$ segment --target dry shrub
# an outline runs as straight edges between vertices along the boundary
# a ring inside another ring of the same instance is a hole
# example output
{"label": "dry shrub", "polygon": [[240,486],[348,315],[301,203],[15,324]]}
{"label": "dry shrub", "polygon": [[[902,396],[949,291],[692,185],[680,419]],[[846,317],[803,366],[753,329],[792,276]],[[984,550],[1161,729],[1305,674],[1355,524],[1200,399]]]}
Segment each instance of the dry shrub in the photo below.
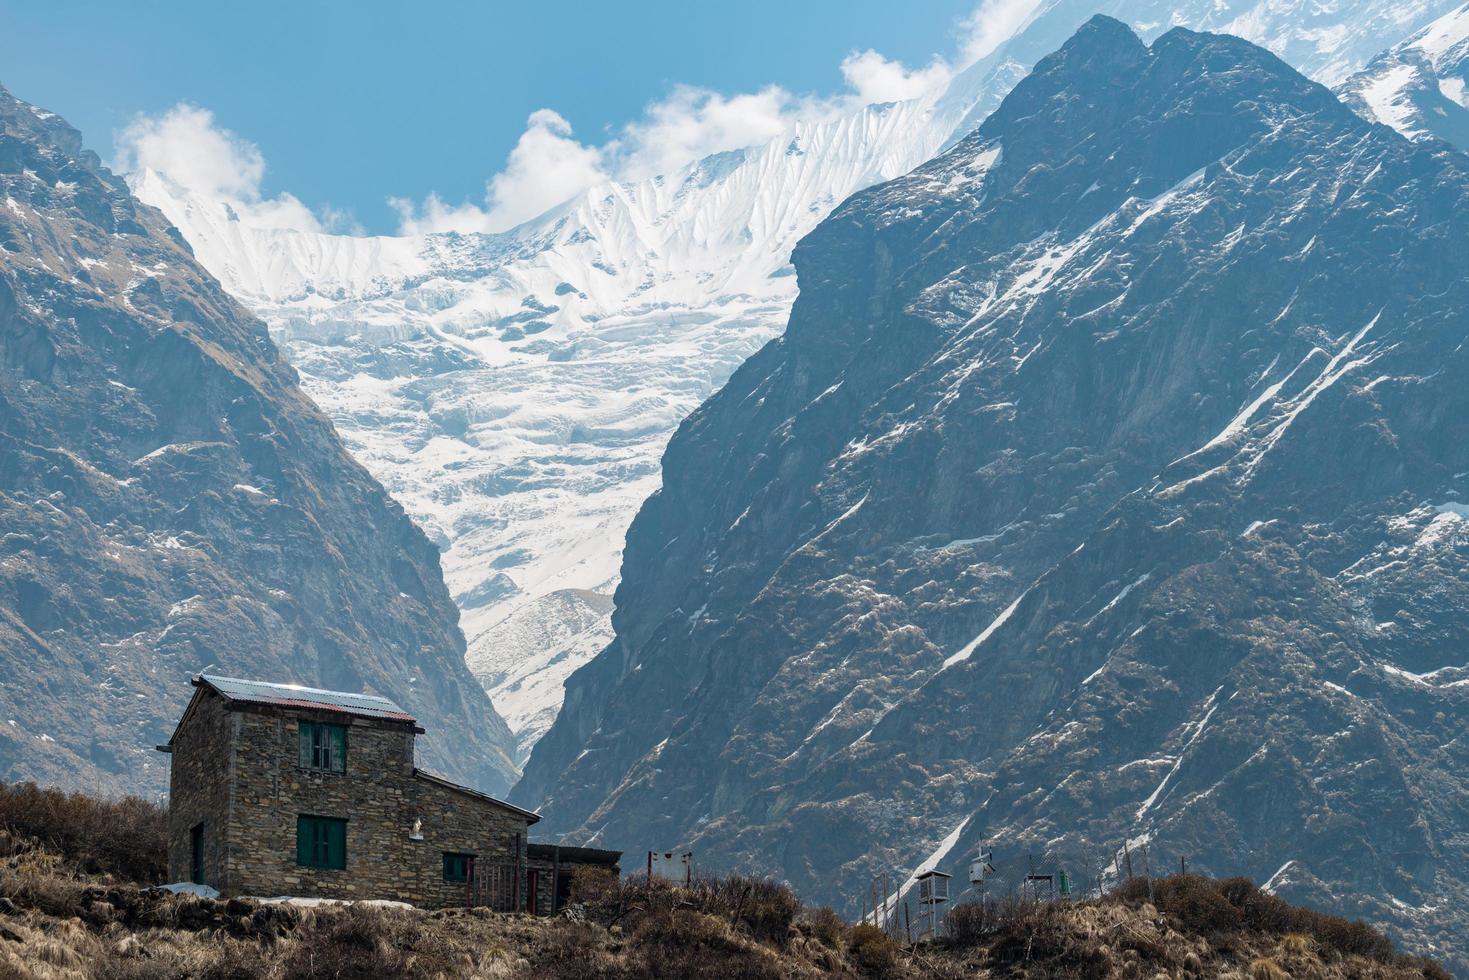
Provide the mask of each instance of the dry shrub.
{"label": "dry shrub", "polygon": [[[1213,941],[1239,930],[1243,924],[1242,912],[1221,890],[1218,883],[1197,875],[1177,875],[1152,881],[1152,900],[1158,909],[1203,938]],[[1136,879],[1124,887],[1122,897],[1135,905],[1148,899],[1148,882]]]}
{"label": "dry shrub", "polygon": [[585,904],[598,902],[609,890],[616,885],[618,880],[608,868],[590,866],[577,866],[572,870],[568,901],[574,904]]}
{"label": "dry shrub", "polygon": [[110,874],[122,880],[144,884],[156,884],[167,880],[167,814],[164,806],[132,795],[112,800],[38,787],[34,783],[0,784],[0,826],[15,840],[34,839],[46,850],[58,855],[69,867],[86,874]]}
{"label": "dry shrub", "polygon": [[766,949],[743,938],[731,930],[729,922],[721,917],[689,909],[675,909],[667,914],[647,919],[635,934],[640,955],[632,973],[639,980],[683,980],[694,977],[720,977],[729,980],[779,980],[784,976],[779,959]]}
{"label": "dry shrub", "polygon": [[841,951],[848,927],[846,921],[830,907],[823,906],[803,911],[798,918],[797,925],[828,948],[837,951]]}
{"label": "dry shrub", "polygon": [[848,954],[853,961],[866,975],[874,977],[887,977],[896,973],[898,962],[898,948],[893,939],[882,929],[874,925],[864,923],[854,926],[849,932],[847,942]]}
{"label": "dry shrub", "polygon": [[996,925],[996,917],[993,912],[993,906],[986,903],[974,902],[963,902],[955,905],[949,910],[944,922],[945,937],[953,946],[963,949],[976,947],[983,943]]}
{"label": "dry shrub", "polygon": [[420,977],[455,976],[469,974],[474,960],[471,950],[457,942],[449,931],[425,929],[422,918],[415,912],[359,905],[336,908],[317,908],[307,918],[307,927],[300,930],[287,947],[280,967],[281,980],[375,980],[382,977]]}
{"label": "dry shrub", "polygon": [[604,934],[596,925],[572,921],[562,918],[537,950],[533,975],[539,980],[622,980],[626,973],[610,953],[601,947]]}
{"label": "dry shrub", "polygon": [[[989,906],[986,914],[988,918],[988,959],[997,966],[1023,968],[1024,964],[1044,964],[1047,977],[1103,978],[1110,975],[1112,959],[1099,943],[1079,935],[1064,906],[1012,900]],[[1154,958],[1158,952],[1150,941],[1146,943],[1126,937],[1121,944],[1135,943],[1142,953]]]}
{"label": "dry shrub", "polygon": [[1193,875],[1177,875],[1148,882],[1137,878],[1118,889],[1117,896],[1136,906],[1148,898],[1150,884],[1157,907],[1180,923],[1183,931],[1194,932],[1211,941],[1244,931],[1280,936],[1292,934],[1311,938],[1321,949],[1343,955],[1358,955],[1386,963],[1399,961],[1389,938],[1367,924],[1291,904],[1255,886],[1248,878],[1238,877],[1216,881]]}
{"label": "dry shrub", "polygon": [[1268,958],[1259,958],[1250,963],[1249,974],[1250,980],[1289,980],[1289,974],[1273,960]]}
{"label": "dry shrub", "polygon": [[792,926],[802,906],[789,888],[773,881],[737,875],[718,878],[699,878],[687,887],[674,885],[663,880],[638,877],[600,881],[593,887],[585,887],[574,893],[582,902],[589,917],[607,927],[625,922],[637,926],[647,919],[665,918],[676,910],[693,910],[720,918],[757,941],[782,946],[788,941]]}
{"label": "dry shrub", "polygon": [[695,907],[712,914],[723,916],[758,941],[782,946],[788,941],[792,925],[802,906],[788,886],[771,880],[739,875],[696,880],[688,890],[690,900]]}

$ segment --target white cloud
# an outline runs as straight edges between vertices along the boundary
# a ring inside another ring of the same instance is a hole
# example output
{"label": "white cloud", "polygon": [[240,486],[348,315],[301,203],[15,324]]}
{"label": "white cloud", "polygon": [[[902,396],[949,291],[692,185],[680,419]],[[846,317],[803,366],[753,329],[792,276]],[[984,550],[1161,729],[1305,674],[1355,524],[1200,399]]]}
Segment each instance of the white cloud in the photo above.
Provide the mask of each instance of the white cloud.
{"label": "white cloud", "polygon": [[935,56],[926,68],[910,70],[899,61],[888,59],[876,51],[870,49],[848,55],[841,65],[842,75],[859,102],[866,104],[902,101],[917,98],[944,89],[954,74],[945,59]]}
{"label": "white cloud", "polygon": [[620,178],[635,179],[667,172],[711,154],[760,144],[773,139],[796,122],[830,115],[836,105],[825,100],[799,98],[778,86],[768,86],[756,92],[726,96],[711,90],[678,84],[665,99],[649,104],[642,118],[625,126],[619,140],[610,148],[617,160]]}
{"label": "white cloud", "polygon": [[583,144],[573,138],[571,125],[555,111],[541,108],[530,115],[527,126],[509,155],[504,169],[486,182],[485,207],[469,203],[450,205],[432,193],[421,206],[402,198],[389,199],[401,216],[400,233],[415,234],[449,231],[503,231],[548,210],[608,176],[603,165],[604,150]]}
{"label": "white cloud", "polygon": [[188,192],[208,200],[227,201],[254,226],[316,231],[343,221],[343,215],[332,211],[326,224],[297,198],[287,192],[267,199],[261,189],[267,167],[257,145],[218,125],[211,111],[181,102],[160,116],[139,115],[116,135],[117,157],[112,167],[122,173],[137,175],[149,170],[166,176],[169,181]]}
{"label": "white cloud", "polygon": [[1041,0],[983,0],[980,6],[960,21],[959,28],[961,66],[970,65],[991,53],[1017,33],[1040,5]]}
{"label": "white cloud", "polygon": [[[433,192],[420,202],[398,197],[388,201],[399,212],[401,234],[504,231],[557,206],[590,186],[607,179],[631,180],[669,172],[710,154],[766,143],[799,122],[819,121],[860,105],[919,98],[943,92],[957,70],[993,52],[1028,20],[1042,0],[987,0],[956,24],[957,56],[952,62],[937,54],[923,67],[911,68],[872,49],[851,53],[839,65],[846,90],[829,98],[796,95],[776,85],[732,95],[679,84],[601,145],[580,142],[565,118],[549,108],[534,111],[500,171],[487,179],[482,200],[452,204]],[[348,219],[325,209],[315,213],[289,193],[267,198],[261,191],[266,165],[258,146],[219,126],[208,110],[181,103],[159,117],[139,116],[118,135],[118,169],[134,174],[151,168],[200,197],[229,201],[251,225],[318,231],[342,228]]]}

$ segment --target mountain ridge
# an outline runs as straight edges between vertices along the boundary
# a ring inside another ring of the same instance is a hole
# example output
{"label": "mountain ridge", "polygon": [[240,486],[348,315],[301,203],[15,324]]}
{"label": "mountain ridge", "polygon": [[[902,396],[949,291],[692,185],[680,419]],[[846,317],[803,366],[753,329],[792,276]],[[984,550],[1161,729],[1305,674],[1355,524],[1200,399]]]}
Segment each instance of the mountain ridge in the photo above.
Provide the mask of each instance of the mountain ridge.
{"label": "mountain ridge", "polygon": [[1042,61],[975,133],[910,175],[855,195],[795,249],[800,288],[789,327],[680,427],[665,455],[663,488],[634,519],[613,618],[617,639],[569,682],[563,714],[537,746],[512,798],[542,804],[547,827],[583,840],[646,839],[777,874],[843,908],[858,902],[847,886],[889,869],[961,861],[985,840],[1089,865],[1125,839],[1225,874],[1252,874],[1291,900],[1339,904],[1460,962],[1455,839],[1463,832],[1454,719],[1464,718],[1461,600],[1466,588],[1462,430],[1463,282],[1468,175],[1458,156],[1367,125],[1325,89],[1245,40],[1174,30],[1145,46],[1125,25],[1102,19]]}
{"label": "mountain ridge", "polygon": [[506,791],[514,768],[507,751],[509,732],[463,666],[464,641],[432,547],[403,511],[346,451],[258,320],[248,314],[194,259],[188,244],[157,210],[137,202],[63,121],[0,90],[0,438],[5,447],[0,472],[0,708],[0,768],[6,777],[134,791],[161,790],[167,773],[152,747],[165,741],[191,692],[189,676],[210,666],[248,676],[388,694],[429,727],[424,762],[496,792]]}
{"label": "mountain ridge", "polygon": [[[187,199],[156,175],[135,175],[139,194],[165,209],[228,286],[266,320],[352,449],[443,547],[447,579],[463,611],[472,667],[517,732],[521,757],[555,716],[565,675],[612,638],[603,608],[616,583],[626,525],[657,482],[657,460],[670,434],[742,361],[782,330],[796,293],[788,262],[793,244],[853,191],[909,171],[980,124],[1014,83],[1096,11],[1115,14],[1153,38],[1175,23],[1243,32],[1333,85],[1389,45],[1450,7],[1453,0],[1353,1],[1326,7],[1301,1],[1168,4],[1152,0],[1046,0],[998,48],[951,79],[947,89],[907,103],[863,107],[797,126],[766,144],[720,154],[646,181],[604,183],[505,234],[356,239],[247,229],[219,202]],[[552,620],[553,646],[528,645],[526,622]]]}

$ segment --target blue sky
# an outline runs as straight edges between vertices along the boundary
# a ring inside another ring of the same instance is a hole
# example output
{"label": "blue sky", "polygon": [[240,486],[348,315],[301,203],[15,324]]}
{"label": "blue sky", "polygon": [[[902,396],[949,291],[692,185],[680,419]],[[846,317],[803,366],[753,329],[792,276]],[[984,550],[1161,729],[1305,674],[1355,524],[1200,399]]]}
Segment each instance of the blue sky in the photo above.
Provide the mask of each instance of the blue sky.
{"label": "blue sky", "polygon": [[[503,169],[536,110],[553,109],[530,128],[547,137],[539,147],[572,167],[627,168],[628,146],[643,154],[671,145],[663,130],[648,127],[650,105],[682,100],[690,125],[706,125],[722,111],[800,113],[805,99],[853,95],[840,67],[846,57],[870,49],[919,71],[935,57],[961,59],[965,18],[977,0],[927,0],[918,4],[864,0],[701,2],[386,3],[368,2],[36,2],[0,0],[0,81],[19,97],[63,114],[107,160],[115,158],[115,138],[141,115],[157,118],[181,102],[210,110],[204,121],[255,145],[267,166],[257,190],[268,197],[288,190],[313,210],[337,209],[365,231],[391,233],[402,220],[387,198],[474,202],[487,211],[485,180]],[[601,147],[614,139],[625,150],[615,166],[602,149],[560,154],[562,146]],[[781,90],[760,104],[722,101],[772,85]],[[542,157],[526,156],[526,164],[539,171]]]}

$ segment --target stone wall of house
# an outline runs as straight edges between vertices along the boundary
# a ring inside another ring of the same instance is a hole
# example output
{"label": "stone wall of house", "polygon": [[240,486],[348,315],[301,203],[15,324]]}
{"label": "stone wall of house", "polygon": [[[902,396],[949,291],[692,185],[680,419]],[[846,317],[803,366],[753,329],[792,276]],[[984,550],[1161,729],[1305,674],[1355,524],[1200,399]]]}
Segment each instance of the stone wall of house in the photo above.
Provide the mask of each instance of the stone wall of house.
{"label": "stone wall of house", "polygon": [[[469,794],[459,793],[413,776],[413,728],[401,723],[354,717],[347,725],[345,773],[321,772],[299,766],[299,724],[302,719],[342,724],[342,715],[299,710],[260,709],[236,704],[233,712],[233,800],[227,811],[228,858],[222,893],[262,896],[287,895],[349,899],[391,899],[429,908],[465,903],[465,883],[443,881],[443,852],[480,854],[511,869],[515,867],[514,841],[524,851],[528,820],[516,812]],[[297,865],[297,818],[303,815],[346,819],[346,868],[338,870]]]}
{"label": "stone wall of house", "polygon": [[170,772],[170,803],[168,817],[168,867],[170,881],[186,881],[192,878],[192,828],[202,823],[204,827],[204,883],[223,891],[226,887],[227,839],[225,831],[228,823],[232,722],[220,696],[207,691],[199,694],[191,712],[187,713],[173,745]]}
{"label": "stone wall of house", "polygon": [[[430,907],[466,904],[467,883],[444,881],[443,856],[446,852],[474,854],[480,880],[496,895],[480,895],[480,901],[508,911],[517,897],[521,908],[525,908],[528,831],[529,822],[524,816],[479,798],[419,778],[417,782],[418,815],[422,820],[423,841],[417,842],[418,856],[415,863],[425,871],[419,883],[422,904]],[[521,878],[518,889],[514,880],[517,870]]]}

